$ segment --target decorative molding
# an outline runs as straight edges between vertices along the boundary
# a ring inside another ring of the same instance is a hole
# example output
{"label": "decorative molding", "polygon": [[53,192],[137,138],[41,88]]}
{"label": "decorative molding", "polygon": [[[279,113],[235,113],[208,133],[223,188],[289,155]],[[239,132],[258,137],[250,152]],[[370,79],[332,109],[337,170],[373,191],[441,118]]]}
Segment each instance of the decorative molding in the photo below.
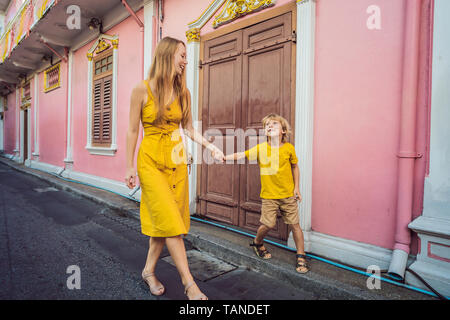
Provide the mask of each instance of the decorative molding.
{"label": "decorative molding", "polygon": [[188,25],[188,29],[197,28],[201,29],[210,19],[220,8],[226,0],[214,0],[202,13],[199,18],[189,23]]}
{"label": "decorative molding", "polygon": [[[60,62],[52,66],[44,71],[44,92],[46,93],[50,91],[60,87],[61,83],[61,73]],[[58,82],[51,86],[48,86],[48,74],[56,69],[58,69]]]}
{"label": "decorative molding", "polygon": [[110,147],[95,147],[91,145],[87,145],[86,148],[89,152],[90,154],[97,155],[110,156],[114,156],[116,151],[117,151],[117,145],[113,145],[112,143]]}
{"label": "decorative molding", "polygon": [[216,28],[248,14],[256,12],[275,5],[277,0],[228,0],[221,12],[216,17],[213,22],[213,28]]}
{"label": "decorative molding", "polygon": [[29,101],[25,103],[20,106],[20,108],[22,111],[30,108],[31,106],[31,102]]}
{"label": "decorative molding", "polygon": [[88,51],[87,54],[88,59],[92,59],[93,58],[95,54],[99,54],[99,53],[108,49],[112,46],[116,49],[118,48],[118,43],[119,43],[117,35],[113,36],[105,34],[100,34],[95,42]]}
{"label": "decorative molding", "polygon": [[114,49],[118,49],[119,42],[116,38],[115,40],[112,40],[111,43]]}
{"label": "decorative molding", "polygon": [[[98,54],[110,48],[112,44],[111,42],[109,43],[104,40],[106,39],[101,39],[98,44],[95,51],[95,54]],[[117,47],[118,43],[118,41],[116,45]]]}
{"label": "decorative molding", "polygon": [[191,28],[186,32],[187,42],[199,42],[200,40],[200,29],[198,28]]}

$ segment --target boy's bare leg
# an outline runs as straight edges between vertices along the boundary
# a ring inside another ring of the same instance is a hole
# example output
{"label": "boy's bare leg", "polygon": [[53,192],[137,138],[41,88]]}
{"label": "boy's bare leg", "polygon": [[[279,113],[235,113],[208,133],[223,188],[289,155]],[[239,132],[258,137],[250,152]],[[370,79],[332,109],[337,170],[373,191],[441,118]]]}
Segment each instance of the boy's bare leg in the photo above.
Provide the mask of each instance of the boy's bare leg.
{"label": "boy's bare leg", "polygon": [[294,224],[290,225],[291,231],[292,229],[293,236],[297,251],[297,254],[305,254],[304,249],[304,239],[302,230],[299,225],[298,223],[296,224]]}
{"label": "boy's bare leg", "polygon": [[[304,238],[303,233],[298,223],[290,225],[291,231],[292,229],[293,236],[297,251],[297,254],[300,254],[305,255],[304,248]],[[299,266],[296,268],[298,272],[304,273],[308,271],[310,269],[306,266]],[[303,258],[298,258],[298,261],[306,263],[306,260]]]}
{"label": "boy's bare leg", "polygon": [[[257,234],[254,240],[254,243],[257,244],[262,244],[264,240],[265,237],[271,229],[272,228],[270,228],[263,224],[261,224],[257,231]],[[263,246],[259,248],[263,251],[267,249]],[[271,258],[271,254],[269,253],[265,256],[267,256],[267,258]]]}

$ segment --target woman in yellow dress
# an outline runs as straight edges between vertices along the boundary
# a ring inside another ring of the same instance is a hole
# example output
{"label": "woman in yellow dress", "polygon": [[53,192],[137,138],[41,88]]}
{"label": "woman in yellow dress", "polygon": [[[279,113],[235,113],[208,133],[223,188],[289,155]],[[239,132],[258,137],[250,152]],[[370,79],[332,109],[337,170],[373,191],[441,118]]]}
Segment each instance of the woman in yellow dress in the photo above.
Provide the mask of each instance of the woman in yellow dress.
{"label": "woman in yellow dress", "polygon": [[139,149],[137,160],[137,168],[141,189],[140,219],[142,233],[150,237],[148,254],[142,276],[153,295],[163,295],[165,288],[155,275],[154,271],[162,249],[166,245],[180,275],[187,297],[194,300],[203,300],[208,299],[197,286],[190,272],[183,240],[181,236],[188,233],[190,224],[188,176],[185,150],[179,128],[180,124],[186,136],[209,149],[216,160],[223,161],[223,153],[194,129],[192,123],[190,95],[185,83],[186,49],[182,41],[167,37],[158,42],[148,79],[141,82],[133,89],[131,96],[129,126],[127,134],[127,167],[125,180],[130,189],[136,186],[136,171],[134,167],[134,157],[141,121],[144,128],[144,136]]}

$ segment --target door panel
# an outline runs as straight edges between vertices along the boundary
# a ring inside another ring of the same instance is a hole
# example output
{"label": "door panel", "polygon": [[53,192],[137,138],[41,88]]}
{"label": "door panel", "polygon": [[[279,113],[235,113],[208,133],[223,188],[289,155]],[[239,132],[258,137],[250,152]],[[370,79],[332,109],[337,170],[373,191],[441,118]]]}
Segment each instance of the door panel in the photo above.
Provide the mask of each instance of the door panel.
{"label": "door panel", "polygon": [[[225,153],[234,153],[235,136],[226,136],[226,131],[233,131],[239,127],[240,121],[241,100],[240,95],[242,60],[241,54],[242,50],[242,32],[235,32],[206,42],[203,66],[204,82],[202,114],[202,130],[205,137]],[[236,225],[238,224],[239,178],[239,166],[228,166],[221,164],[214,164],[209,151],[204,151],[201,168],[201,193],[199,197],[200,213],[214,219]]]}
{"label": "door panel", "polygon": [[[248,135],[248,149],[259,143],[265,141],[261,120],[269,113],[278,113],[290,122],[291,106],[291,41],[287,40],[291,34],[291,14],[289,13],[255,25],[243,30],[243,47],[244,51],[243,59],[242,94],[242,126],[244,130],[254,129],[255,135]],[[241,166],[240,185],[246,187],[241,189],[240,204],[240,226],[256,231],[258,224],[254,224],[255,217],[260,215],[261,205],[259,194],[261,186],[258,164],[247,164]],[[268,235],[285,240],[288,235],[287,227],[278,217],[276,226]]]}
{"label": "door panel", "polygon": [[[203,132],[208,139],[227,154],[246,150],[265,140],[261,119],[269,113],[279,113],[291,123],[291,66],[292,46],[291,37],[291,12],[271,19],[205,42],[202,60],[203,76],[203,91],[202,120]],[[201,214],[214,219],[242,227],[255,232],[259,226],[261,206],[260,191],[261,185],[258,164],[246,161],[245,164],[202,164],[199,210]],[[276,228],[268,234],[283,240],[287,239],[287,227],[279,217]],[[240,128],[241,134],[232,130]]]}

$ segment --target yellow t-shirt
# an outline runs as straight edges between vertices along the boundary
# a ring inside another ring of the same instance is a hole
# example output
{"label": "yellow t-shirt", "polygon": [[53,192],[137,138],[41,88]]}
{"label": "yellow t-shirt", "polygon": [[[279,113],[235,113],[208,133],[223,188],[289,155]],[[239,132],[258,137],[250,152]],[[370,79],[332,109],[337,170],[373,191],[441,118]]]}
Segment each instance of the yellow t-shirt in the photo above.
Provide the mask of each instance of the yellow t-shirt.
{"label": "yellow t-shirt", "polygon": [[279,147],[272,147],[266,142],[264,142],[244,152],[249,161],[251,162],[256,160],[260,167],[261,185],[261,190],[260,197],[264,199],[281,199],[291,197],[294,195],[294,181],[291,168],[291,164],[298,164],[298,159],[295,153],[295,149],[293,145],[289,143],[285,143]]}

